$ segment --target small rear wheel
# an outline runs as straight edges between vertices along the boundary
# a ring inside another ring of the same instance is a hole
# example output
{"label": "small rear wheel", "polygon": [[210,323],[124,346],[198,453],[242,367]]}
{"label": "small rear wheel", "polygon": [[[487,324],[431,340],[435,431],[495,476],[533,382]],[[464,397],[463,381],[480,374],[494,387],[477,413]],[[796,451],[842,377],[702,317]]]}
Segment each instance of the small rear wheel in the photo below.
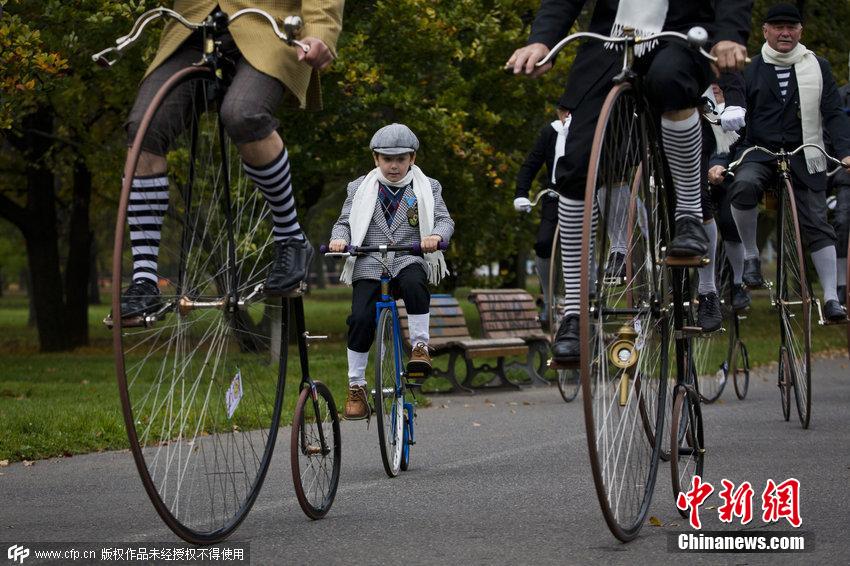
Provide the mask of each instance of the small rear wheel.
{"label": "small rear wheel", "polygon": [[341,440],[339,418],[333,397],[327,387],[322,382],[314,381],[313,388],[307,387],[302,389],[295,410],[291,434],[291,467],[296,495],[300,505],[305,514],[312,519],[319,519],[325,516],[333,503],[338,485],[341,461]]}
{"label": "small rear wheel", "polygon": [[[702,418],[700,404],[700,395],[688,387],[684,386],[678,386],[675,394],[672,413],[672,423],[670,431],[670,443],[671,447],[670,470],[674,499],[678,497],[680,492],[688,489],[694,476],[702,476],[704,463],[705,451]],[[679,509],[680,514],[685,518],[688,512]]]}
{"label": "small rear wheel", "polygon": [[748,391],[750,368],[747,348],[743,341],[737,339],[731,359],[733,364],[730,370],[733,376],[735,392],[739,400],[745,400]]}

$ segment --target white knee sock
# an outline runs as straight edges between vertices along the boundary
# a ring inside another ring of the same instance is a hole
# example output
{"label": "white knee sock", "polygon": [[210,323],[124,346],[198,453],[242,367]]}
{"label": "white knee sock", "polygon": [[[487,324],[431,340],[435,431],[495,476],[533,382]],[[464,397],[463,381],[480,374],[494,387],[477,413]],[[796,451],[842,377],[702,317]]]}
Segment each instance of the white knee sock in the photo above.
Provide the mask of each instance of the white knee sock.
{"label": "white knee sock", "polygon": [[757,232],[758,208],[746,209],[738,209],[732,205],[731,212],[734,220],[745,251],[745,259],[759,258],[759,251],[757,245]]}
{"label": "white knee sock", "polygon": [[811,257],[818,275],[824,294],[824,302],[831,300],[837,300],[836,279],[836,251],[834,246],[830,245],[812,253]]}
{"label": "white knee sock", "polygon": [[609,193],[613,197],[608,205],[607,212],[606,230],[610,246],[610,253],[618,252],[625,255],[627,251],[627,227],[630,192],[628,185],[621,185],[611,189],[601,188],[598,195],[598,206],[604,215],[606,211],[606,202]]}
{"label": "white knee sock", "polygon": [[409,333],[411,346],[414,347],[420,342],[427,345],[429,342],[429,323],[430,313],[423,314],[408,314]]}
{"label": "white knee sock", "polygon": [[694,112],[691,116],[681,121],[674,121],[661,117],[662,140],[675,190],[675,216],[677,220],[683,217],[690,216],[701,220],[702,214],[700,182],[701,178],[700,172],[702,145],[702,131],[698,112]]}
{"label": "white knee sock", "polygon": [[351,386],[358,385],[366,387],[365,370],[366,370],[369,352],[357,352],[347,348],[348,364],[348,369],[349,385]]}
{"label": "white knee sock", "polygon": [[709,222],[702,225],[709,239],[709,246],[707,256],[709,260],[709,264],[698,269],[699,281],[698,294],[717,293],[715,278],[716,269],[719,268],[715,266],[717,242],[717,225],[713,219]]}
{"label": "white knee sock", "polygon": [[743,263],[744,265],[745,252],[743,244],[739,242],[725,241],[724,239],[724,246],[727,258],[731,267],[733,275],[733,284],[742,285]]}

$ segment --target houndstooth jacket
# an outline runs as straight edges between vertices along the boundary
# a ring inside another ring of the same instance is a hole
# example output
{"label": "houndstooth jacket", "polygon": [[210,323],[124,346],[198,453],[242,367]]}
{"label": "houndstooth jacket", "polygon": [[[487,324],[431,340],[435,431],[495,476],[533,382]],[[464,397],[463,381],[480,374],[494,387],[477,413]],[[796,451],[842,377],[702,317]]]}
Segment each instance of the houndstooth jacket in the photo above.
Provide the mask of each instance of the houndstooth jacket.
{"label": "houndstooth jacket", "polygon": [[[397,209],[391,226],[387,225],[380,200],[377,199],[369,227],[362,243],[363,246],[391,245],[410,245],[421,242],[418,226],[410,226],[407,213],[408,209],[416,207],[414,190],[412,184],[407,186]],[[454,222],[451,218],[441,194],[442,187],[438,181],[429,177],[434,199],[434,226],[431,234],[441,236],[444,242],[448,242],[454,232]],[[346,198],[339,218],[332,228],[331,239],[340,239],[350,243],[351,239],[349,217],[355,192],[365,177],[365,175],[349,183]],[[352,279],[380,279],[382,268],[379,253],[357,257]],[[388,263],[392,277],[396,277],[401,270],[412,264],[419,264],[427,272],[427,265],[423,258],[407,254],[397,254],[391,251],[388,255]],[[415,202],[411,207],[408,203],[409,200]]]}

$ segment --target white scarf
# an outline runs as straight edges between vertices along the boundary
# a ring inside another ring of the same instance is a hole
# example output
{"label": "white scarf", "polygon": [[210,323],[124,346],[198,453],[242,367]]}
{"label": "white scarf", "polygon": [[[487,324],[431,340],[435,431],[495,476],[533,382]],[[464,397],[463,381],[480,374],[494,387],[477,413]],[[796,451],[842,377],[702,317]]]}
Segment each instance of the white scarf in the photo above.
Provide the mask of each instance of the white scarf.
{"label": "white scarf", "polygon": [[[620,0],[618,6],[616,17],[611,32],[611,36],[623,37],[625,28],[632,28],[636,36],[646,36],[662,31],[666,19],[668,7],[668,0]],[[640,44],[635,47],[635,54],[639,57],[655,47],[657,40],[644,44]]]}
{"label": "white scarf", "polygon": [[[430,182],[418,166],[412,165],[406,176],[400,181],[392,182],[385,179],[377,167],[368,173],[355,191],[349,216],[349,221],[352,246],[360,246],[364,240],[373,216],[378,196],[378,181],[390,186],[403,187],[412,182],[413,190],[417,203],[420,238],[431,234],[434,224],[434,199]],[[429,283],[436,284],[449,272],[441,250],[430,253],[423,254],[428,268]],[[354,268],[357,257],[352,255],[346,261],[339,280],[347,285],[352,283]]]}
{"label": "white scarf", "polygon": [[[822,119],[820,107],[823,84],[823,79],[820,66],[814,53],[800,43],[791,51],[787,53],[781,53],[775,50],[766,43],[762,47],[762,55],[765,62],[774,65],[793,66],[797,78],[800,102],[800,111],[802,126],[803,142],[814,144],[824,148]],[[825,171],[827,167],[826,158],[816,149],[808,147],[803,150],[806,158],[808,171],[813,174]]]}
{"label": "white scarf", "polygon": [[[733,131],[725,133],[720,125],[711,124],[711,129],[715,139],[716,145],[716,153],[723,154],[729,152],[732,145],[739,139],[739,135]],[[703,93],[703,97],[709,99],[712,107],[710,113],[715,120],[719,120],[725,108],[725,103],[718,103],[714,94],[713,89],[710,85],[707,90]]]}
{"label": "white scarf", "polygon": [[551,174],[551,183],[554,184],[556,179],[556,168],[558,161],[565,153],[565,146],[570,124],[571,123],[572,115],[568,115],[564,122],[560,120],[556,120],[551,123],[551,127],[557,132],[557,136]]}

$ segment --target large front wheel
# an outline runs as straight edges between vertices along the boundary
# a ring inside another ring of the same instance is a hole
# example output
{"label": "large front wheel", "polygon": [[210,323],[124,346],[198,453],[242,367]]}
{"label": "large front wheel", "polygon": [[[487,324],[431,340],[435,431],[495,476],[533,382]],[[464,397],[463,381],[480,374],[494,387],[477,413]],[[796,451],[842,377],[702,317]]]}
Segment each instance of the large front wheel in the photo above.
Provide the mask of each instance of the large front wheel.
{"label": "large front wheel", "polygon": [[604,518],[614,536],[625,542],[636,537],[647,515],[658,468],[668,367],[670,317],[669,284],[665,284],[665,269],[658,260],[668,234],[660,150],[630,83],[616,85],[607,97],[598,120],[589,163],[581,248],[580,298],[581,372],[587,439],[594,482]]}
{"label": "large front wheel", "polygon": [[384,468],[388,476],[395,477],[399,472],[401,464],[403,447],[404,411],[403,402],[403,387],[399,374],[401,363],[401,353],[398,349],[392,313],[391,309],[384,309],[379,318],[377,332],[377,343],[375,389],[373,395],[375,415],[377,423],[380,451]]}
{"label": "large front wheel", "polygon": [[793,382],[797,411],[802,428],[808,428],[811,416],[811,326],[813,306],[801,241],[796,205],[791,184],[787,181],[782,189],[780,240],[779,288],[778,301],[781,320],[781,336],[782,344],[785,349]]}
{"label": "large front wheel", "polygon": [[[203,66],[181,70],[165,83],[147,109],[126,161],[114,242],[111,319],[118,384],[131,451],[144,486],[159,515],[176,534],[194,544],[210,544],[222,540],[240,524],[256,499],[269,465],[278,432],[287,356],[288,301],[266,296],[261,288],[273,256],[272,217],[263,197],[244,175],[235,146],[226,138],[216,112],[216,83],[211,71]],[[174,135],[166,155],[167,175],[152,178],[138,172],[139,154],[151,123],[168,118],[167,131]],[[145,311],[122,312],[121,290],[144,277],[158,293]],[[185,109],[176,119],[170,108],[176,103]]]}

